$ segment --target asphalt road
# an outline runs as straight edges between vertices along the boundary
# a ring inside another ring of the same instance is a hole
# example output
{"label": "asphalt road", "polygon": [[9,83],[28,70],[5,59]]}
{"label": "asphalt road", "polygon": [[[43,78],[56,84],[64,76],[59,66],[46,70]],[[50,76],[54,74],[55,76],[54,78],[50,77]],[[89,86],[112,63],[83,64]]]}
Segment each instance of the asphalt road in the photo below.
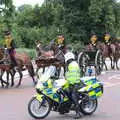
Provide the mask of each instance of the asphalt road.
{"label": "asphalt road", "polygon": [[[22,81],[22,85],[18,88],[14,88],[16,87],[6,89],[0,88],[0,120],[36,120],[30,116],[28,112],[27,107],[28,103],[32,96],[34,96],[35,92],[35,90],[31,78],[27,76],[24,76],[24,78]],[[96,111],[93,115],[89,116],[83,116],[79,119],[82,120],[120,120],[120,71],[115,70],[117,71],[109,70],[111,71],[103,72],[103,74],[99,76],[99,78],[104,84],[104,92],[103,96],[99,99],[99,103],[98,107]],[[72,115],[73,117],[74,113],[70,113],[62,116],[55,112],[51,112],[48,117],[43,120],[73,120]],[[17,85],[17,81],[16,79],[16,83]]]}

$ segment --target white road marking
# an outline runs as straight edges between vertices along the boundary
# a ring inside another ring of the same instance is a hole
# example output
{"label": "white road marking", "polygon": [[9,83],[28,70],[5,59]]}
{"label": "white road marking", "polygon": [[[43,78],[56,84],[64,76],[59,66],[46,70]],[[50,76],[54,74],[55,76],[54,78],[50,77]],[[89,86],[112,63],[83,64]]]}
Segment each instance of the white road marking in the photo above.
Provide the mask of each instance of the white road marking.
{"label": "white road marking", "polygon": [[107,79],[111,80],[116,79],[120,80],[120,75],[116,74],[116,75],[111,76]]}
{"label": "white road marking", "polygon": [[118,85],[120,85],[120,81],[119,83],[111,84],[108,85],[108,84],[103,87],[109,88],[110,87],[120,86]]}
{"label": "white road marking", "polygon": [[109,82],[103,82],[104,86],[104,87],[108,88],[109,87],[114,87],[120,85],[120,82],[114,82],[114,78],[116,80],[120,80],[120,75],[118,74],[114,74],[116,75],[113,75],[109,77],[108,76],[108,81],[111,80],[113,80],[113,83]]}

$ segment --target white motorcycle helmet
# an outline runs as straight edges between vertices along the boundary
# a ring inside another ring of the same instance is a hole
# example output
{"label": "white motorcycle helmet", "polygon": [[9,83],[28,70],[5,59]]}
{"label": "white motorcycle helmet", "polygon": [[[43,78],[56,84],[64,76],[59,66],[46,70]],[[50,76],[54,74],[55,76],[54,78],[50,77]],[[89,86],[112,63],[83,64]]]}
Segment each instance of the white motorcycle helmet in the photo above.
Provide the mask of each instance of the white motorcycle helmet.
{"label": "white motorcycle helmet", "polygon": [[75,59],[75,55],[71,52],[68,52],[64,55],[65,59],[65,63],[69,60],[71,59]]}

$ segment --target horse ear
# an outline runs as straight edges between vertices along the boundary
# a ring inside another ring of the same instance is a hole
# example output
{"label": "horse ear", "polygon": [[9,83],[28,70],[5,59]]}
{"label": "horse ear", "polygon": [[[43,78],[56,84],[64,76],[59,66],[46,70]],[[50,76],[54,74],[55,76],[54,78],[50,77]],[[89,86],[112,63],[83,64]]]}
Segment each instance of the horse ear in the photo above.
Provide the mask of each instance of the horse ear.
{"label": "horse ear", "polygon": [[37,39],[35,42],[35,45],[37,45]]}

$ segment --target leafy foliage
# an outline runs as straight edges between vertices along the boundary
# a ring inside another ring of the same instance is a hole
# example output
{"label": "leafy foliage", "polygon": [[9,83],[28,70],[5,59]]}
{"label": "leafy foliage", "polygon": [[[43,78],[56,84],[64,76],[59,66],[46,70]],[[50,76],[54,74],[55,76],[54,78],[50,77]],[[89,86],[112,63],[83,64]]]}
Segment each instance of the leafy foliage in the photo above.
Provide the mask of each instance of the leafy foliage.
{"label": "leafy foliage", "polygon": [[111,33],[109,34],[119,37],[120,33],[120,3],[118,3],[114,0],[45,0],[42,6],[36,5],[33,7],[30,5],[23,5],[18,8],[19,9],[14,9],[14,7],[12,4],[12,0],[0,0],[0,4],[6,6],[1,9],[2,10],[0,16],[0,27],[1,25],[0,34],[0,44],[4,43],[3,42],[3,36],[2,31],[7,28],[11,28],[11,30],[13,37],[16,41],[18,47],[22,47],[33,48],[35,47],[35,40],[39,41],[44,44],[48,44],[51,40],[56,38],[57,35],[63,34],[65,37],[66,43],[74,45],[77,50],[81,49],[84,44],[88,43],[92,32],[96,33],[99,36],[103,36],[103,35],[106,31]]}

